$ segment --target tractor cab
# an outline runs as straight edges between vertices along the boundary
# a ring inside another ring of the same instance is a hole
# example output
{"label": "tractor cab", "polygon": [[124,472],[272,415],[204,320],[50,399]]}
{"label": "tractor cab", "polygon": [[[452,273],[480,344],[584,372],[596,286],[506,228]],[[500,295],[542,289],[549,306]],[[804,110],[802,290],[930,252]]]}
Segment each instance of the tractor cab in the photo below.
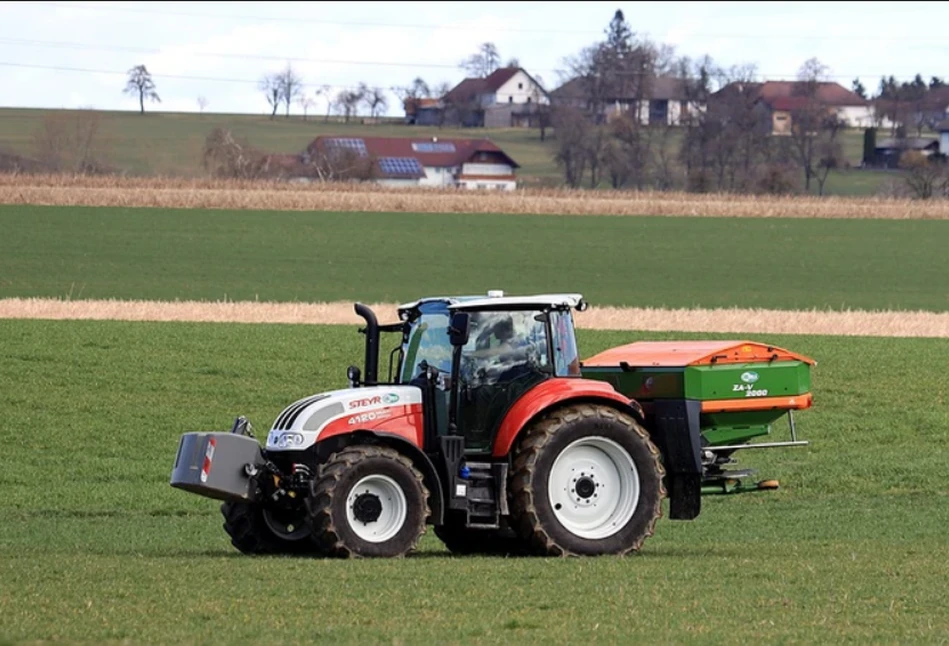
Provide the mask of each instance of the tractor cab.
{"label": "tractor cab", "polygon": [[433,402],[432,439],[449,434],[464,437],[465,454],[490,454],[498,429],[505,414],[524,394],[542,382],[555,377],[580,377],[579,360],[571,309],[586,307],[579,294],[506,297],[501,292],[490,292],[487,297],[430,298],[400,306],[399,313],[404,323],[397,382],[428,388]]}

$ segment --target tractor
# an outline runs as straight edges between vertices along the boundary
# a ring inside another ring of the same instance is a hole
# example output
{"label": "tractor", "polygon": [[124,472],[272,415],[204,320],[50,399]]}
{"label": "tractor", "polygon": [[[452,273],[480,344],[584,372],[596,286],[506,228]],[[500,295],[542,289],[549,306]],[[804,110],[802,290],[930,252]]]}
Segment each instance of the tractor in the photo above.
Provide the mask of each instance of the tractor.
{"label": "tractor", "polygon": [[[245,554],[304,554],[340,557],[401,557],[415,551],[428,525],[451,552],[566,556],[634,553],[652,535],[666,497],[671,520],[692,520],[699,515],[703,495],[775,488],[774,480],[743,485],[753,471],[726,471],[737,449],[807,445],[796,437],[792,411],[811,407],[810,372],[813,360],[773,346],[747,341],[639,342],[617,347],[580,361],[572,312],[588,308],[581,294],[510,296],[492,290],[486,295],[424,298],[398,307],[398,322],[381,326],[371,308],[356,302],[354,312],[364,320],[365,354],[362,372],[355,364],[347,369],[348,388],[309,395],[287,406],[275,419],[262,447],[245,416],[238,416],[229,432],[190,432],[181,436],[170,485],[221,502],[224,528],[235,548]],[[773,422],[787,414],[792,440],[754,444],[753,439],[771,433]],[[385,380],[379,377],[381,337],[395,335]]]}

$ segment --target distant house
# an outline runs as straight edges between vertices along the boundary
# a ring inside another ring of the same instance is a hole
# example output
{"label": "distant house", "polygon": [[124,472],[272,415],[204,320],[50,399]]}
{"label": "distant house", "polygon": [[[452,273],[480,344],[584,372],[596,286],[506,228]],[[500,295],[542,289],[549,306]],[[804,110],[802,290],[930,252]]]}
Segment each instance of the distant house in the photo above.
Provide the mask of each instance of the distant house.
{"label": "distant house", "polygon": [[544,105],[549,102],[548,94],[541,84],[522,68],[518,67],[500,68],[485,78],[466,78],[439,99],[426,98],[418,99],[409,99],[404,102],[407,123],[419,125],[460,125],[466,127],[531,127],[534,123],[538,104]]}
{"label": "distant house", "polygon": [[888,168],[897,168],[901,157],[905,152],[916,151],[927,157],[940,153],[940,141],[934,138],[918,137],[908,137],[906,138],[889,138],[880,140],[875,147],[873,165]]}
{"label": "distant house", "polygon": [[707,105],[690,99],[686,80],[680,78],[665,76],[659,76],[651,80],[648,89],[648,97],[635,96],[632,92],[618,92],[616,96],[604,96],[599,99],[600,105],[594,106],[595,99],[591,80],[584,77],[576,77],[568,81],[550,93],[551,101],[556,105],[566,105],[593,111],[604,120],[608,121],[619,115],[632,113],[643,125],[650,124],[683,125],[690,113],[704,111]]}
{"label": "distant house", "polygon": [[403,105],[405,112],[405,122],[409,125],[423,125],[434,126],[441,125],[442,121],[442,115],[444,107],[440,99],[432,98],[414,98],[410,97],[403,101]]}
{"label": "distant house", "polygon": [[517,187],[515,172],[519,165],[499,147],[487,139],[439,138],[351,137],[322,136],[315,139],[300,156],[300,163],[307,168],[324,167],[327,173],[342,175],[349,167],[357,167],[358,173],[353,179],[367,179],[384,186],[407,186],[456,187],[472,189],[513,190]]}
{"label": "distant house", "polygon": [[[808,98],[801,95],[797,90],[797,83],[793,81],[766,81],[761,83],[746,83],[734,82],[727,85],[712,95],[709,101],[722,101],[738,93],[742,93],[761,106],[768,114],[772,123],[772,135],[789,135],[791,131],[793,113],[808,104]],[[874,112],[871,102],[835,82],[819,82],[816,87],[815,100],[827,109],[833,111],[849,127],[865,128],[873,126],[875,121]]]}

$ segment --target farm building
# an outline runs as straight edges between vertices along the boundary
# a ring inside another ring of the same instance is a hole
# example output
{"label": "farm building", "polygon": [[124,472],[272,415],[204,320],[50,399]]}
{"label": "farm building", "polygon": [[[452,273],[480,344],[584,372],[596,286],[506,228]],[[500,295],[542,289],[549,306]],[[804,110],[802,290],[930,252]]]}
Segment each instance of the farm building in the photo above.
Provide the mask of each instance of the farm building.
{"label": "farm building", "polygon": [[[762,83],[750,83],[732,82],[710,96],[710,103],[718,103],[740,97],[758,104],[769,115],[772,125],[772,135],[786,135],[791,134],[792,116],[795,111],[802,109],[808,105],[808,99],[800,94],[798,83],[790,81],[766,81]],[[874,124],[875,116],[873,107],[869,101],[835,82],[821,82],[817,84],[814,98],[818,104],[837,113],[838,118],[849,127],[868,127]]]}
{"label": "farm building", "polygon": [[539,82],[521,67],[504,67],[483,78],[470,77],[466,78],[440,98],[428,98],[408,99],[403,103],[407,123],[419,125],[459,125],[467,127],[530,127],[536,119],[537,105],[549,103],[548,94]]}
{"label": "farm building", "polygon": [[[665,76],[659,76],[651,80],[645,93],[649,98],[640,97],[638,88],[631,88],[627,91],[619,91],[613,96],[601,97],[597,112],[603,120],[608,121],[622,114],[632,114],[644,125],[655,125],[660,124],[676,126],[685,124],[690,114],[703,112],[706,107],[703,102],[694,100],[684,79]],[[567,105],[583,109],[594,109],[594,96],[591,81],[583,77],[575,77],[551,92],[551,101],[557,105]]]}
{"label": "farm building", "polygon": [[515,172],[520,165],[489,139],[364,137],[344,137],[322,136],[315,139],[301,155],[301,164],[305,167],[325,169],[321,172],[344,177],[348,171],[350,177],[369,180],[385,186],[406,186],[455,187],[474,189],[513,190],[517,187]]}

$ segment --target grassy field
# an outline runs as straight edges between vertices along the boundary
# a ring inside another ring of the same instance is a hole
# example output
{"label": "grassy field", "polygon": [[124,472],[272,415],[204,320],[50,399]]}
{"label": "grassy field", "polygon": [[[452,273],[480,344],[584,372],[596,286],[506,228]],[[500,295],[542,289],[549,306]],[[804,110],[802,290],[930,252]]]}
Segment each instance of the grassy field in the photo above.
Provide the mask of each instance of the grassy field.
{"label": "grassy field", "polygon": [[[320,115],[305,121],[299,116],[270,118],[265,115],[244,115],[147,112],[143,115],[132,111],[103,111],[98,132],[99,150],[111,164],[122,171],[136,175],[202,176],[201,157],[205,138],[215,127],[229,128],[237,137],[245,138],[254,146],[272,153],[299,153],[316,137],[322,135],[354,136],[447,137],[486,137],[495,142],[521,165],[518,175],[525,184],[556,185],[562,183],[562,174],[555,165],[552,157],[556,144],[553,137],[540,141],[539,131],[515,128],[499,129],[460,129],[414,126],[397,123],[343,123],[332,120],[327,123]],[[35,154],[34,136],[49,110],[16,108],[0,108],[0,151],[7,150],[28,156]],[[887,174],[855,172],[834,173],[828,181],[827,194],[844,195],[873,195],[879,190]],[[862,130],[844,131],[841,141],[846,161],[852,165],[859,165],[862,155]],[[72,115],[78,111],[62,111]]]}
{"label": "grassy field", "polygon": [[[762,339],[815,357],[815,407],[796,416],[808,448],[742,455],[741,464],[782,482],[780,491],[704,499],[702,515],[692,523],[662,519],[639,555],[625,559],[510,559],[450,556],[429,530],[419,555],[397,562],[244,557],[232,549],[223,531],[217,503],[167,486],[179,435],[190,430],[227,430],[237,414],[247,414],[261,436],[283,406],[299,396],[344,385],[344,366],[361,358],[361,336],[350,326],[25,321],[3,320],[0,324],[0,404],[8,434],[0,503],[0,640],[131,641],[137,642],[520,643],[638,642],[667,643],[942,643],[949,629],[945,597],[949,488],[944,477],[949,445],[949,382],[942,378],[947,341],[786,336]],[[581,331],[581,350],[586,356],[643,335]]]}
{"label": "grassy field", "polygon": [[493,215],[275,212],[0,206],[0,298],[28,296],[172,300],[331,301],[358,298],[367,302],[398,302],[436,293],[482,293],[496,287],[512,293],[580,291],[595,305],[674,307],[758,307],[780,309],[949,309],[949,257],[945,253],[949,221],[823,220],[636,217],[632,218],[550,217]]}

